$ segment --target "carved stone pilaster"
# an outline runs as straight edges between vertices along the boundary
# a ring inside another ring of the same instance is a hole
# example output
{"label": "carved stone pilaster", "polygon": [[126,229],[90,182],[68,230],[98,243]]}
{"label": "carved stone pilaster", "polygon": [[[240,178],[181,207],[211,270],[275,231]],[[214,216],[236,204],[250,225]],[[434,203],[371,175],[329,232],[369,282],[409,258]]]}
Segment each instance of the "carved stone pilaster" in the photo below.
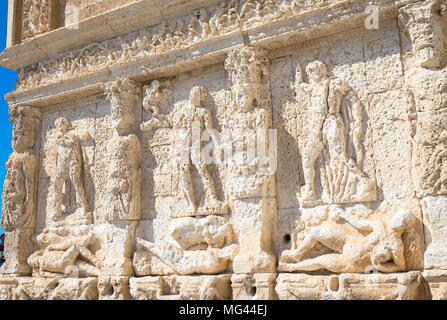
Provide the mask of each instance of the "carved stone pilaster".
{"label": "carved stone pilaster", "polygon": [[106,205],[105,220],[110,223],[101,227],[105,229],[106,258],[103,263],[102,275],[125,276],[134,274],[132,259],[135,249],[135,233],[137,224],[141,216],[141,192],[142,174],[141,169],[142,145],[140,139],[135,133],[138,127],[140,115],[138,109],[141,93],[141,88],[137,83],[129,79],[119,79],[104,86],[107,97],[111,104],[112,125],[114,132],[109,144],[109,150],[108,183],[105,187],[107,191]]}
{"label": "carved stone pilaster", "polygon": [[431,235],[431,239],[425,241],[427,245],[424,259],[425,268],[434,268],[447,269],[445,254],[446,233],[441,231],[446,228],[444,222],[447,218],[445,211],[445,196],[447,192],[447,110],[447,45],[447,0],[430,0],[407,5],[399,10],[399,21],[403,46],[406,50],[403,55],[406,85],[414,103],[414,127],[412,170],[413,182],[417,197],[422,198],[422,206],[426,231],[426,236]]}
{"label": "carved stone pilaster", "polygon": [[[249,148],[254,143],[258,151],[264,149],[268,154],[277,149],[275,145],[269,146],[269,131],[272,127],[270,104],[267,94],[269,82],[269,62],[264,49],[244,47],[230,52],[224,64],[231,80],[232,112],[226,116],[226,128],[231,134],[232,144],[236,146],[236,151],[228,161],[228,173],[226,187],[233,200],[233,210],[234,228],[239,237],[240,251],[234,261],[233,268],[236,273],[267,272],[274,272],[276,259],[273,253],[273,232],[276,221],[277,206],[276,202],[275,169],[270,167],[276,161],[276,157],[270,157],[267,162],[259,157],[259,153],[252,160]],[[258,141],[247,142],[256,135]]]}
{"label": "carved stone pilaster", "polygon": [[440,194],[447,194],[447,188],[445,164],[447,140],[447,128],[445,124],[447,101],[446,81],[447,71],[446,65],[447,61],[446,44],[447,10],[446,12],[447,0],[431,0],[408,5],[399,10],[399,20],[403,42],[408,49],[404,55],[406,84],[414,99],[415,109],[415,127],[413,165],[413,179],[417,195],[421,197]]}
{"label": "carved stone pilaster", "polygon": [[33,245],[31,239],[34,232],[36,221],[37,184],[38,164],[39,161],[35,151],[35,147],[41,124],[41,113],[37,109],[26,106],[14,106],[10,108],[13,125],[13,133],[12,144],[14,152],[10,157],[6,165],[8,171],[6,177],[4,185],[1,222],[2,228],[6,231],[5,240],[5,245],[6,261],[0,270],[1,274],[28,275],[32,272],[26,260],[32,252]]}

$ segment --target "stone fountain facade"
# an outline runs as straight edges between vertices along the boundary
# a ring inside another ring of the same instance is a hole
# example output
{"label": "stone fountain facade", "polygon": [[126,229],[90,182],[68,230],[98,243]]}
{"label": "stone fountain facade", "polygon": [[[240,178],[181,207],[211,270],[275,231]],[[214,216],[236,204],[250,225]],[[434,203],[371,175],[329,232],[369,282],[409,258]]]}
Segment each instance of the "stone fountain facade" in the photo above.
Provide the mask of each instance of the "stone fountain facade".
{"label": "stone fountain facade", "polygon": [[447,299],[447,0],[384,0],[370,1],[356,0],[225,0],[148,0],[144,1],[124,0],[9,0],[8,45],[0,57],[0,65],[18,71],[17,89],[7,95],[13,127],[13,153],[6,164],[8,171],[4,185],[1,223],[5,233],[6,262],[0,269],[0,299],[151,299]]}

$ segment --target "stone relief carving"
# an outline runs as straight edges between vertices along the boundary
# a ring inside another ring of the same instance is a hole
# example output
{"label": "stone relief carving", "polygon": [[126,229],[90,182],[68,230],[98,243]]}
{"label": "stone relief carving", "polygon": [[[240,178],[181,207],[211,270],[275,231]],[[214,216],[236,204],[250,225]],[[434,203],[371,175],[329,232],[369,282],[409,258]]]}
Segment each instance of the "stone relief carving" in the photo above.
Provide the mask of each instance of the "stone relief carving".
{"label": "stone relief carving", "polygon": [[[207,164],[201,153],[202,147],[201,139],[204,129],[213,136],[213,121],[210,111],[205,107],[205,103],[208,97],[208,93],[205,88],[197,86],[191,89],[188,101],[183,105],[179,106],[179,110],[172,115],[171,119],[173,131],[173,147],[172,145],[173,164],[178,172],[179,182],[176,197],[179,202],[186,201],[185,207],[178,206],[179,212],[173,212],[174,216],[220,214],[226,213],[226,206],[217,197],[213,179],[211,175]],[[200,177],[203,187],[203,200],[197,207],[198,195],[193,184],[191,171],[193,166],[196,169]],[[217,141],[217,137],[213,137],[213,141]]]}
{"label": "stone relief carving", "polygon": [[[361,139],[364,130],[362,126],[363,106],[353,90],[346,82],[340,79],[330,77],[328,68],[321,61],[314,61],[307,66],[306,71],[309,79],[309,83],[302,82],[303,77],[301,67],[298,67],[296,78],[297,103],[309,101],[309,106],[307,110],[307,124],[306,129],[309,133],[307,141],[303,142],[302,153],[303,170],[305,183],[301,189],[300,198],[302,206],[312,206],[322,203],[346,203],[372,201],[376,201],[376,184],[374,179],[367,176],[362,170],[364,158],[364,149]],[[320,172],[320,178],[323,191],[320,200],[317,196],[316,174],[318,160],[323,162]],[[309,99],[302,99],[303,95],[307,95]],[[308,107],[298,105],[299,109]]]}
{"label": "stone relief carving", "polygon": [[404,39],[408,39],[410,43],[410,52],[404,57],[406,71],[405,76],[407,88],[414,99],[416,116],[416,132],[414,137],[415,149],[413,160],[414,183],[416,187],[416,191],[419,196],[439,194],[446,194],[447,188],[445,173],[445,165],[446,157],[445,153],[446,143],[445,138],[446,126],[444,125],[446,116],[444,109],[447,105],[446,74],[447,55],[446,50],[447,3],[443,1],[425,1],[425,2],[403,7],[399,12],[399,21]]}
{"label": "stone relief carving", "polygon": [[419,272],[410,272],[408,273],[386,274],[345,274],[337,276],[313,276],[305,274],[279,274],[277,281],[276,292],[280,300],[416,300],[421,299],[423,289],[421,276]]}
{"label": "stone relief carving", "polygon": [[1,272],[7,274],[29,274],[30,269],[26,262],[27,259],[32,250],[31,236],[34,231],[36,220],[37,190],[37,181],[38,165],[39,159],[34,150],[38,141],[37,137],[40,130],[41,118],[41,114],[39,110],[28,106],[13,106],[10,108],[11,120],[13,123],[13,133],[12,144],[14,151],[6,164],[7,172],[4,185],[4,190],[2,196],[2,206],[1,225],[4,230],[9,233],[5,236],[6,257],[7,261],[1,268]]}
{"label": "stone relief carving", "polygon": [[[88,166],[88,158],[86,155],[85,150],[82,144],[88,141],[90,137],[89,131],[85,131],[81,133],[76,131],[70,121],[62,117],[57,119],[55,125],[55,130],[57,150],[57,156],[56,173],[52,180],[55,200],[55,210],[53,220],[59,220],[64,215],[75,213],[79,207],[82,211],[79,218],[86,218],[91,214],[87,198],[84,178],[86,169]],[[74,199],[72,199],[72,189],[74,189]]]}
{"label": "stone relief carving", "polygon": [[113,277],[100,277],[98,281],[99,300],[130,300],[129,289],[129,277],[123,277],[115,276]]}
{"label": "stone relief carving", "polygon": [[101,265],[101,258],[97,257],[93,251],[92,253],[93,248],[98,246],[100,240],[93,231],[91,226],[80,226],[76,228],[64,227],[46,229],[34,239],[39,249],[28,258],[29,264],[37,275],[45,275],[46,273],[61,274],[68,276],[74,273],[76,277],[81,276],[98,276]]}
{"label": "stone relief carving", "polygon": [[115,82],[109,83],[106,87],[106,91],[111,103],[112,119],[114,131],[113,135],[110,141],[110,149],[109,181],[106,188],[108,197],[108,210],[106,219],[109,221],[130,220],[138,220],[141,215],[141,163],[142,147],[141,142],[138,136],[132,133],[137,125],[136,118],[136,105],[140,95],[140,87],[130,79],[120,79]]}
{"label": "stone relief carving", "polygon": [[136,300],[224,300],[231,298],[231,290],[230,275],[204,276],[197,275],[193,276],[177,276],[130,278],[131,295]]}
{"label": "stone relief carving", "polygon": [[170,235],[170,241],[159,244],[147,241],[141,238],[137,239],[137,251],[134,257],[134,264],[137,274],[143,275],[154,274],[168,275],[171,274],[186,275],[195,274],[217,274],[228,270],[229,264],[238,252],[239,246],[233,243],[233,230],[231,225],[226,218],[218,216],[208,216],[204,218],[179,218],[172,221],[169,231]]}
{"label": "stone relief carving", "polygon": [[[391,217],[385,216],[374,219],[368,219],[360,218],[337,207],[330,207],[325,214],[324,221],[319,225],[311,227],[300,242],[294,237],[291,250],[286,250],[282,253],[279,269],[283,271],[313,271],[324,269],[338,273],[362,273],[371,270],[387,273],[404,271],[406,267],[402,234],[413,227],[415,218],[412,213],[405,209],[400,209],[393,213]],[[309,259],[308,255],[318,243],[330,249],[330,253],[322,254]]]}
{"label": "stone relief carving", "polygon": [[13,153],[6,164],[7,172],[4,185],[4,191],[2,195],[3,206],[2,207],[2,228],[5,230],[10,230],[21,227],[34,227],[35,223],[36,191],[36,186],[37,160],[36,156],[27,153],[23,154]]}
{"label": "stone relief carving", "polygon": [[149,132],[159,128],[166,128],[171,127],[170,121],[165,115],[161,113],[160,106],[166,96],[170,95],[171,91],[167,88],[162,89],[159,81],[154,80],[150,86],[144,88],[143,108],[152,114],[152,118],[148,121],[143,123],[140,127],[143,132]]}
{"label": "stone relief carving", "polygon": [[[445,37],[445,0],[430,0],[405,6],[398,11],[402,39],[409,41],[408,52],[402,52],[406,90],[414,98],[413,177],[417,193],[408,198],[391,200],[379,190],[366,164],[374,142],[365,143],[367,113],[374,107],[360,101],[361,86],[333,76],[325,64],[315,59],[332,60],[319,53],[302,59],[311,61],[304,72],[299,65],[288,104],[305,111],[286,115],[307,125],[305,138],[295,143],[302,157],[304,182],[296,206],[287,209],[278,200],[275,171],[266,160],[277,148],[293,148],[255,139],[268,155],[250,154],[252,136],[247,136],[247,129],[270,138],[269,130],[283,126],[282,119],[272,119],[271,82],[279,80],[269,72],[282,73],[278,60],[290,67],[290,79],[281,80],[278,91],[286,97],[296,58],[315,43],[285,49],[298,51],[289,55],[248,46],[230,50],[224,64],[212,66],[222,74],[210,76],[209,69],[180,75],[176,82],[157,80],[144,87],[130,78],[118,79],[103,86],[110,111],[100,95],[87,99],[94,102],[94,120],[85,131],[70,122],[65,108],[60,108],[53,120],[43,110],[51,147],[58,150],[50,186],[55,198],[52,222],[36,216],[37,197],[39,134],[41,115],[34,107],[12,107],[14,152],[10,157],[3,195],[2,225],[7,231],[9,250],[18,260],[15,266],[2,268],[1,274],[21,277],[0,278],[0,296],[9,299],[273,299],[277,296],[281,299],[419,299],[429,287],[436,297],[445,297],[445,276],[439,269],[428,275],[415,270],[445,268],[443,234],[446,155],[445,73],[447,61]],[[213,8],[202,8],[195,15],[89,46],[61,57],[57,66],[51,61],[41,62],[29,76],[35,78],[23,88],[96,71],[100,68],[186,48],[191,44],[232,32],[256,27],[301,13],[311,6],[321,7],[334,2],[312,1],[228,0]],[[191,137],[215,129],[214,123],[229,133],[235,150],[218,171],[223,175],[225,201],[219,200],[214,167],[195,157]],[[107,162],[105,168],[92,168],[104,183],[95,185],[95,203],[90,203],[85,178],[86,172],[98,157]],[[92,163],[83,149],[95,127],[95,139],[107,139],[103,150],[96,152]],[[299,215],[291,237],[282,239],[284,225],[277,226],[277,209],[287,211],[287,223]],[[420,231],[419,203],[424,215],[426,249],[424,261],[418,256]],[[36,252],[31,243],[37,217],[43,228],[34,238]],[[217,80],[208,91],[198,84],[209,80]],[[176,165],[174,173],[163,171],[172,159]],[[204,190],[195,187],[194,175],[198,176]],[[384,33],[400,31],[390,23]],[[144,188],[153,183],[154,193]],[[144,111],[152,115],[145,123]],[[172,96],[184,98],[175,104]],[[150,137],[143,147],[141,137]],[[153,204],[161,199],[171,203]],[[365,59],[363,42],[360,55]],[[425,280],[430,282],[427,288],[422,288]],[[54,130],[48,129],[56,118]]]}
{"label": "stone relief carving", "polygon": [[182,19],[172,22],[163,22],[160,26],[143,30],[98,43],[89,45],[79,50],[73,51],[53,59],[23,68],[19,72],[19,89],[25,89],[50,84],[69,77],[75,77],[120,63],[135,61],[148,56],[157,55],[173,50],[187,47],[199,41],[204,41],[212,37],[216,37],[237,30],[242,26],[247,29],[302,13],[313,8],[335,3],[341,0],[304,3],[298,7],[289,1],[254,0],[248,0],[243,4],[238,0],[222,1],[221,6],[216,8],[204,8],[196,15],[188,17],[189,23]]}
{"label": "stone relief carving", "polygon": [[22,40],[26,39],[31,38],[37,35],[50,31],[49,16],[49,0],[43,0],[39,1],[33,0],[23,0],[22,3]]}
{"label": "stone relief carving", "polygon": [[267,152],[273,152],[268,145],[269,130],[272,125],[269,97],[266,95],[269,82],[269,62],[264,49],[244,47],[230,52],[225,62],[225,67],[228,72],[231,85],[231,98],[225,119],[224,129],[231,133],[232,145],[238,146],[228,160],[226,182],[226,188],[233,201],[233,219],[236,230],[239,235],[240,253],[235,259],[234,266],[236,272],[265,272],[273,270],[275,263],[275,258],[271,252],[271,228],[266,222],[276,218],[276,188],[274,184],[274,172],[270,172],[268,160],[258,154],[253,157],[250,151],[252,136],[247,136],[247,129],[254,130],[248,134],[253,136],[253,131],[260,134],[265,139],[257,139],[258,148],[262,149]]}
{"label": "stone relief carving", "polygon": [[[107,175],[108,179],[104,188],[105,192],[103,196],[104,209],[100,221],[107,222],[101,226],[106,255],[102,265],[101,277],[126,277],[133,274],[132,259],[135,248],[135,232],[138,221],[141,217],[141,186],[142,176],[141,169],[142,145],[140,139],[136,134],[138,127],[138,122],[141,116],[137,107],[141,102],[141,86],[136,82],[128,78],[120,78],[115,81],[104,84],[106,98],[110,103],[111,114],[110,118],[112,131],[106,154],[109,160],[107,168]],[[100,299],[108,299],[109,294],[104,295],[100,289]],[[121,295],[111,292],[112,298],[121,297]]]}

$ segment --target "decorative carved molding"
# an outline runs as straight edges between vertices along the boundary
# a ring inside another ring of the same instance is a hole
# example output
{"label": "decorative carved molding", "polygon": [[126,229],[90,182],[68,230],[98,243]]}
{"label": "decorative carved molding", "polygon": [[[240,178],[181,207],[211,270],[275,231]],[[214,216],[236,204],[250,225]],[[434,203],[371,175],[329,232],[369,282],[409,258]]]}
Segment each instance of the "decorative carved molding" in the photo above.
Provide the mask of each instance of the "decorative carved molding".
{"label": "decorative carved molding", "polygon": [[190,47],[200,42],[232,32],[241,28],[247,29],[278,20],[291,17],[297,14],[302,14],[317,7],[337,3],[341,0],[327,1],[319,3],[301,4],[299,11],[292,9],[298,7],[288,1],[252,0],[241,6],[238,1],[223,1],[221,7],[205,8],[199,11],[198,16],[192,16],[171,22],[165,22],[158,26],[127,34],[113,39],[91,44],[81,49],[69,52],[52,59],[28,66],[19,70],[18,91],[46,85],[70,78],[97,71],[117,64],[133,62],[152,56],[159,56],[172,52]]}

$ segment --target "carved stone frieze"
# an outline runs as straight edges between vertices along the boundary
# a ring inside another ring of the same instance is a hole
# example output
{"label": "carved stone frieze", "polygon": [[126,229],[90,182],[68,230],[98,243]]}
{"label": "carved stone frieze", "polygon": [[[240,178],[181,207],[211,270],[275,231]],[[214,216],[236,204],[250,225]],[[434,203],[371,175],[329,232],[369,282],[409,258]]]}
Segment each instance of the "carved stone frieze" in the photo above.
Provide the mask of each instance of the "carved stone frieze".
{"label": "carved stone frieze", "polygon": [[[447,179],[446,0],[311,1],[261,0],[190,1],[68,0],[56,11],[56,1],[21,1],[10,12],[10,28],[21,29],[22,44],[13,41],[0,58],[5,65],[18,67],[18,90],[6,97],[11,106],[13,153],[9,156],[2,197],[1,227],[5,230],[5,261],[0,268],[0,300],[265,300],[270,299],[381,300],[445,299],[447,290]],[[74,5],[79,11],[79,24],[68,25]],[[49,32],[57,15],[60,29]],[[379,29],[368,26],[378,15]]]}

